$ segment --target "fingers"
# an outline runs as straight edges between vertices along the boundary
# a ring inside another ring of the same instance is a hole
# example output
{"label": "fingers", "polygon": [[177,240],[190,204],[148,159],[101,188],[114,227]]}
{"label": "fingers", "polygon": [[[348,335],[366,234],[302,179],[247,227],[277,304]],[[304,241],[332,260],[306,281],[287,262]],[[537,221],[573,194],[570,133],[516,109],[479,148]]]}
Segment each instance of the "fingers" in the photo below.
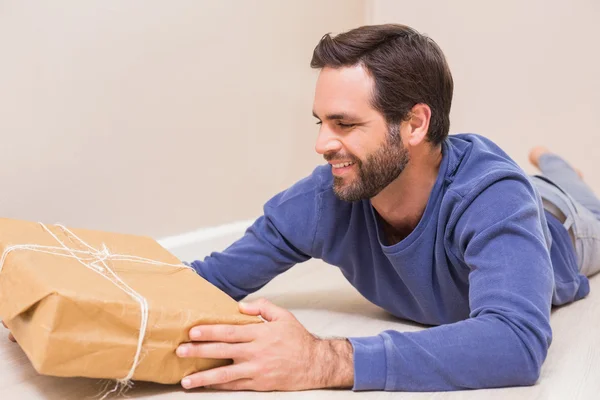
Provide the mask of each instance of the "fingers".
{"label": "fingers", "polygon": [[292,316],[288,311],[273,304],[265,299],[260,299],[253,302],[248,303],[242,302],[239,303],[239,308],[242,313],[250,315],[262,316],[265,320],[270,321],[275,321],[284,318]]}
{"label": "fingers", "polygon": [[183,344],[178,347],[176,352],[179,357],[186,358],[199,358],[222,359],[234,359],[245,358],[248,354],[247,344],[233,344],[217,342],[213,343],[206,343],[196,342],[194,343],[189,343]]}
{"label": "fingers", "polygon": [[228,384],[240,380],[247,378],[254,375],[255,371],[250,363],[240,363],[199,372],[188,376],[183,379],[181,383],[184,388],[189,389],[198,387]]}
{"label": "fingers", "polygon": [[241,343],[253,341],[257,336],[256,327],[252,325],[200,325],[191,329],[189,333],[190,340],[194,341],[215,342],[237,343]]}

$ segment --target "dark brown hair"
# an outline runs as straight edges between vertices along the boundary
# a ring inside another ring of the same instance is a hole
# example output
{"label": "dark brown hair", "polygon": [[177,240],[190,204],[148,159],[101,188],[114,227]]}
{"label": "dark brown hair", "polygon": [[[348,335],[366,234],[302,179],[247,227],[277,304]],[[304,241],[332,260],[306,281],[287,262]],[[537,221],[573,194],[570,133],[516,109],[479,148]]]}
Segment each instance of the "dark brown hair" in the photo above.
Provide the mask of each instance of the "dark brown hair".
{"label": "dark brown hair", "polygon": [[450,123],[449,119],[453,90],[453,80],[443,52],[433,40],[410,27],[398,24],[386,24],[382,25],[363,26],[335,36],[325,34],[314,50],[311,64],[312,68],[330,67],[335,68],[351,66],[362,64],[374,79],[375,87],[372,102],[373,107],[382,113],[389,125],[398,124],[409,117],[410,111],[414,105],[421,103],[427,104],[431,108],[432,114],[427,139],[436,146],[447,137]]}

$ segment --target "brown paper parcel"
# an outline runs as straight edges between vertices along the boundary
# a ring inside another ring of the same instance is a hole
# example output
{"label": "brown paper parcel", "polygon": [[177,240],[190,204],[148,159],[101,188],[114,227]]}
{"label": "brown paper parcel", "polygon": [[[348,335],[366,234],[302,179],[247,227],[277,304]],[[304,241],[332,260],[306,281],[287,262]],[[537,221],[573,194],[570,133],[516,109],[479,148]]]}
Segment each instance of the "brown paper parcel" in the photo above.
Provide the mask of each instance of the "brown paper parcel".
{"label": "brown paper parcel", "polygon": [[[17,247],[6,255],[0,274],[0,314],[35,368],[39,373],[52,376],[122,379],[131,372],[138,345],[142,315],[140,303],[100,273],[88,268],[76,259]],[[188,331],[192,326],[206,324],[244,324],[261,322],[259,318],[241,315],[234,300],[188,268],[151,238],[71,228],[72,233],[95,249],[105,249],[103,254],[131,255],[177,266],[156,265],[108,258],[105,263],[122,280],[146,300],[148,305],[148,318],[138,363],[134,370],[133,379],[163,383],[176,383],[189,374],[227,364],[229,360],[193,359],[181,359],[175,355],[178,344],[189,341]],[[40,223],[0,219],[0,253],[15,245],[62,246]],[[48,229],[69,248],[82,252],[90,250],[60,226],[47,225]]]}

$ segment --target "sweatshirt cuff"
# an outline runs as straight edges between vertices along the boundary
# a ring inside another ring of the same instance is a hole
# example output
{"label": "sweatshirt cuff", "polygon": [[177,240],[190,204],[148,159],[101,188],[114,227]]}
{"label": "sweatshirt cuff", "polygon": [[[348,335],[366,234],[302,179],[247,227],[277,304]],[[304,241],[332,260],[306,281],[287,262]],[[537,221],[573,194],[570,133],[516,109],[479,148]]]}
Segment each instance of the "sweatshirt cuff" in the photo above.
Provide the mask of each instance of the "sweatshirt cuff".
{"label": "sweatshirt cuff", "polygon": [[354,386],[352,390],[356,391],[373,390],[384,390],[386,385],[387,369],[386,356],[384,340],[381,336],[372,336],[374,337],[348,338],[353,347],[354,373]]}

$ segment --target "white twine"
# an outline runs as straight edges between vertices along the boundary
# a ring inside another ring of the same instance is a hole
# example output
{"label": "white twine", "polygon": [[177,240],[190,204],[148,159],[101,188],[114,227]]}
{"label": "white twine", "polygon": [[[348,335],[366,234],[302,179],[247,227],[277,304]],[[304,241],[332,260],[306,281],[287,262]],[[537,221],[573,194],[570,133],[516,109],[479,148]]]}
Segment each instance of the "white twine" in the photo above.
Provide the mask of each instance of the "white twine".
{"label": "white twine", "polygon": [[140,306],[141,314],[140,331],[133,363],[127,375],[123,379],[118,379],[115,388],[103,396],[101,400],[121,388],[120,393],[131,386],[130,382],[140,361],[143,345],[148,323],[148,304],[146,299],[128,285],[107,265],[106,261],[123,261],[193,269],[183,264],[171,264],[132,255],[122,254],[111,254],[104,243],[101,250],[95,249],[67,228],[61,225],[57,225],[66,236],[73,238],[89,250],[81,250],[71,249],[62,241],[44,224],[40,223],[43,229],[51,235],[62,247],[31,244],[22,244],[9,246],[4,251],[0,260],[0,272],[1,272],[8,254],[17,250],[24,250],[71,258],[75,259],[84,266],[108,280],[135,300]]}

